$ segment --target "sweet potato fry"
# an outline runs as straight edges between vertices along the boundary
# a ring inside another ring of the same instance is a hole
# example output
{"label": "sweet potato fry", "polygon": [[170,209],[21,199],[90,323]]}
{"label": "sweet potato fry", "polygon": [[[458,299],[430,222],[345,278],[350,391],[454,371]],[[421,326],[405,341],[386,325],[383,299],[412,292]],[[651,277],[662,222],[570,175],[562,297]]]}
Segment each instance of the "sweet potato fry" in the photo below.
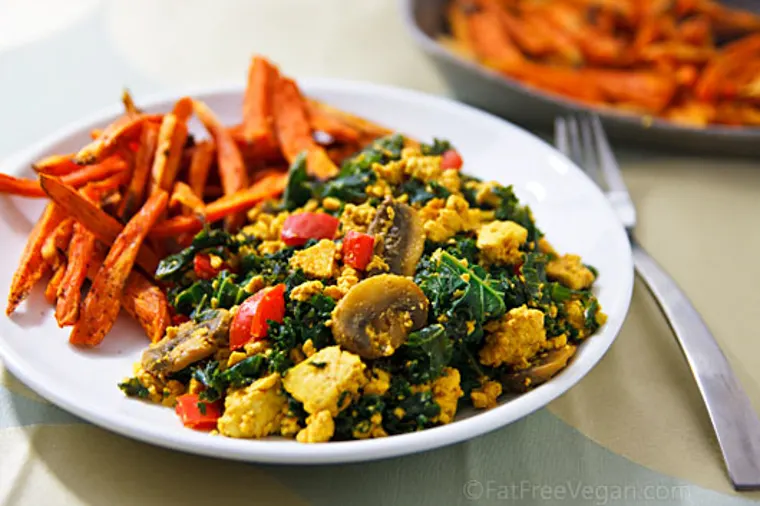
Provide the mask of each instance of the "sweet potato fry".
{"label": "sweet potato fry", "polygon": [[[94,234],[98,240],[108,245],[112,244],[123,230],[123,226],[116,220],[71,187],[51,176],[41,175],[41,185],[49,197],[63,209],[64,213],[74,218]],[[142,246],[137,257],[137,263],[147,272],[152,274],[158,266],[159,258],[146,246]]]}
{"label": "sweet potato fry", "polygon": [[78,319],[81,299],[81,291],[89,269],[96,266],[93,260],[96,242],[95,235],[78,222],[74,224],[73,233],[67,253],[67,265],[57,295],[57,300],[55,316],[59,326],[61,327],[74,325]]}
{"label": "sweet potato fry", "polygon": [[[287,173],[274,173],[262,179],[247,189],[232,195],[227,195],[207,205],[205,219],[206,223],[213,223],[233,214],[239,213],[247,210],[263,200],[275,197],[282,193],[287,182]],[[178,216],[156,224],[149,234],[151,238],[160,238],[176,236],[186,233],[193,233],[199,231],[203,227],[203,223],[197,216]]]}
{"label": "sweet potato fry", "polygon": [[457,4],[467,18],[470,42],[477,56],[494,67],[507,72],[524,59],[512,40],[504,30],[492,5],[474,0],[458,0]]}
{"label": "sweet potato fry", "polygon": [[43,259],[51,265],[56,265],[60,259],[61,251],[65,251],[68,247],[73,231],[74,222],[73,218],[66,218],[60,222],[53,232],[48,236],[44,243],[41,251]]}
{"label": "sweet potato fry", "polygon": [[[171,316],[167,299],[163,291],[146,277],[133,269],[128,276],[120,298],[122,307],[128,315],[137,321],[142,327],[151,341],[155,342],[164,337],[166,329],[170,324]],[[105,254],[100,245],[96,244],[90,257],[91,261],[87,263],[86,277],[92,281],[97,276],[98,268],[105,261]],[[77,302],[77,316],[70,325],[75,324],[79,311]]]}
{"label": "sweet potato fry", "polygon": [[122,220],[128,220],[137,210],[142,205],[148,182],[158,141],[158,128],[151,124],[147,124],[143,129],[141,134],[140,145],[136,154],[131,178],[120,207],[119,214]]}
{"label": "sweet potato fry", "polygon": [[327,134],[336,141],[354,143],[358,141],[359,137],[359,132],[325,109],[317,106],[314,102],[307,101],[306,106],[309,120],[312,130],[321,131]]}
{"label": "sweet potato fry", "polygon": [[248,81],[243,101],[243,135],[247,142],[260,145],[269,148],[276,148],[277,142],[273,128],[273,116],[272,97],[273,87],[279,76],[277,68],[266,59],[260,56],[254,56],[250,64]]}
{"label": "sweet potato fry", "polygon": [[121,307],[121,296],[137,256],[141,244],[151,227],[167,208],[168,196],[166,192],[158,189],[148,200],[138,213],[127,224],[114,242],[96,276],[82,306],[80,318],[74,326],[70,338],[72,344],[91,346],[97,346],[114,325]]}
{"label": "sweet potato fry", "polygon": [[295,82],[285,78],[280,78],[275,86],[273,99],[274,109],[275,127],[282,151],[289,163],[293,162],[302,151],[308,151],[307,168],[310,174],[320,179],[327,179],[334,176],[338,173],[338,169],[325,153],[323,148],[317,145],[312,136],[311,127],[308,120],[305,103]]}
{"label": "sweet potato fry", "polygon": [[309,107],[317,109],[338,119],[353,129],[361,133],[361,137],[365,136],[373,139],[389,135],[394,132],[390,129],[372,122],[360,117],[338,109],[313,99],[305,99]]}
{"label": "sweet potato fry", "polygon": [[158,133],[158,142],[152,168],[153,192],[159,189],[166,191],[170,191],[177,176],[188,132],[186,122],[192,110],[192,100],[185,96],[175,104],[174,111],[164,116]]}
{"label": "sweet potato fry", "polygon": [[126,115],[130,117],[134,117],[138,116],[143,113],[135,104],[130,92],[128,89],[124,89],[122,93],[122,103],[124,107]]}
{"label": "sweet potato fry", "polygon": [[[61,181],[76,188],[83,186],[89,182],[101,180],[119,172],[127,170],[127,166],[123,161],[117,158],[109,158],[100,163],[81,168],[77,171],[61,177]],[[4,174],[0,174],[0,194],[4,193],[21,196],[36,198],[40,198],[45,197],[45,193],[42,189],[39,181],[30,179],[19,178]]]}
{"label": "sweet potato fry", "polygon": [[215,152],[215,147],[212,141],[205,141],[195,144],[188,173],[188,184],[195,195],[201,198],[204,196],[204,191]]}
{"label": "sweet potato fry", "polygon": [[[248,187],[248,177],[246,168],[241,154],[229,131],[225,128],[206,104],[199,101],[194,101],[193,106],[195,113],[214,139],[217,150],[217,161],[222,185],[225,195],[232,195]],[[226,219],[227,226],[232,229],[236,229],[243,220],[242,216],[229,215]]]}
{"label": "sweet potato fry", "polygon": [[27,298],[32,288],[49,270],[50,266],[43,258],[41,253],[42,247],[48,237],[66,217],[64,211],[55,204],[50,202],[45,209],[42,215],[31,232],[21,258],[19,266],[14,274],[8,298],[6,313],[9,317],[22,301]]}
{"label": "sweet potato fry", "polygon": [[49,304],[55,304],[56,302],[57,294],[62,282],[66,268],[66,264],[64,260],[55,270],[46,287],[44,295]]}
{"label": "sweet potato fry", "polygon": [[38,173],[42,173],[55,176],[64,176],[73,172],[79,171],[82,167],[73,161],[74,154],[68,154],[66,155],[52,155],[45,158],[34,163],[31,167]]}
{"label": "sweet potato fry", "polygon": [[74,159],[76,163],[83,165],[96,163],[104,159],[112,154],[124,143],[136,139],[143,126],[146,122],[159,123],[162,119],[162,115],[154,114],[142,114],[132,117],[127,115],[121,117],[106,127],[94,141],[84,147],[76,154]]}
{"label": "sweet potato fry", "polygon": [[191,212],[186,214],[205,215],[205,205],[202,199],[195,194],[187,184],[180,182],[176,182],[169,203],[169,208],[174,208],[181,206]]}

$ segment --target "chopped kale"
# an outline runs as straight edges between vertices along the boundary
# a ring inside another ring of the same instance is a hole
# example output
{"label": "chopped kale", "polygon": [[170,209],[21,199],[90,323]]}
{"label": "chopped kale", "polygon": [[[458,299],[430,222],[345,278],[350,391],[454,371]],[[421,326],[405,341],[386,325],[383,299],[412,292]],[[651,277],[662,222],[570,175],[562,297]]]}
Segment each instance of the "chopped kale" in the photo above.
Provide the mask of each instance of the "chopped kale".
{"label": "chopped kale", "polygon": [[283,373],[293,365],[290,355],[290,350],[299,346],[311,339],[316,350],[332,344],[333,340],[331,330],[326,324],[335,306],[335,300],[323,294],[316,294],[307,301],[295,301],[291,299],[286,303],[286,313],[282,323],[269,322],[268,337],[272,347],[272,353],[269,359],[269,371]]}
{"label": "chopped kale", "polygon": [[451,360],[453,343],[447,334],[444,326],[440,324],[433,324],[410,334],[404,347],[401,351],[404,355],[401,361],[406,369],[410,378],[415,383],[422,383],[433,380],[442,374],[443,369]]}
{"label": "chopped kale", "polygon": [[399,186],[396,195],[408,195],[409,202],[413,204],[418,203],[423,205],[435,198],[440,198],[445,199],[452,195],[450,191],[435,181],[427,183],[415,178],[411,178]]}
{"label": "chopped kale", "polygon": [[293,210],[304,205],[312,196],[312,191],[307,172],[306,157],[305,153],[300,153],[289,169],[289,175],[288,182],[283,195],[283,207],[287,210]]}
{"label": "chopped kale", "polygon": [[421,144],[420,149],[423,155],[441,155],[447,151],[453,149],[453,147],[449,141],[436,138],[434,138],[432,144]]}
{"label": "chopped kale", "polygon": [[127,396],[132,397],[136,397],[142,399],[146,399],[150,397],[150,392],[138,379],[133,377],[126,381],[118,384],[118,386]]}
{"label": "chopped kale", "polygon": [[191,245],[178,253],[169,256],[160,261],[155,277],[160,280],[168,280],[175,281],[182,277],[185,272],[192,267],[194,257],[198,253],[212,248],[225,246],[228,247],[234,244],[232,237],[225,230],[217,229],[205,228],[195,236]]}
{"label": "chopped kale", "polygon": [[196,368],[193,374],[194,378],[206,387],[199,395],[200,400],[212,402],[221,398],[229,387],[240,388],[249,385],[259,378],[266,369],[266,359],[261,353],[244,359],[226,370],[220,370],[218,362],[213,360],[200,367]]}
{"label": "chopped kale", "polygon": [[338,175],[320,186],[315,186],[315,194],[321,198],[333,197],[345,202],[358,203],[363,201],[367,198],[366,187],[375,182],[377,177],[371,167],[376,163],[383,164],[400,159],[404,143],[404,138],[398,134],[388,137],[376,140],[373,144],[344,162]]}
{"label": "chopped kale", "polygon": [[496,186],[493,191],[500,199],[500,203],[495,210],[495,218],[498,220],[515,222],[524,227],[528,232],[527,243],[531,243],[535,244],[543,235],[534,223],[531,212],[530,207],[520,205],[519,201],[515,195],[512,186]]}

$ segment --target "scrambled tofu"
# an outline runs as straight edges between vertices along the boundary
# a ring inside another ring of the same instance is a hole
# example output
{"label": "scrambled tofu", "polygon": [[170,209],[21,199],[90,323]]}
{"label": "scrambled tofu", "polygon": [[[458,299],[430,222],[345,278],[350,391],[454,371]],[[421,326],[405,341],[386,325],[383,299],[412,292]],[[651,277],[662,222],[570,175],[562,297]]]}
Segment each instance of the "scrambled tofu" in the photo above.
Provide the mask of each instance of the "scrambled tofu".
{"label": "scrambled tofu", "polygon": [[486,343],[480,352],[480,360],[482,364],[495,367],[505,364],[516,367],[527,367],[529,359],[533,357],[546,343],[546,332],[544,326],[544,314],[540,310],[529,309],[525,305],[511,310],[499,320],[486,324]]}
{"label": "scrambled tofu", "polygon": [[357,423],[353,429],[352,432],[353,437],[357,439],[362,439],[386,437],[389,436],[382,425],[383,418],[381,413],[377,412],[372,414],[369,420],[363,420]]}
{"label": "scrambled tofu", "polygon": [[339,300],[346,295],[351,288],[359,282],[359,274],[355,269],[345,264],[341,269],[341,272],[337,279],[336,285],[330,285],[324,289],[324,294],[336,300]]}
{"label": "scrambled tofu", "polygon": [[308,281],[297,286],[291,291],[290,298],[293,300],[304,302],[310,300],[312,296],[322,293],[324,286],[322,282],[317,280],[312,281]]}
{"label": "scrambled tofu", "polygon": [[364,386],[363,393],[366,395],[377,395],[381,396],[385,394],[390,387],[391,374],[386,371],[378,368],[373,368],[370,375],[369,382]]}
{"label": "scrambled tofu", "polygon": [[497,220],[483,225],[478,231],[478,235],[476,245],[480,250],[485,260],[490,263],[515,264],[521,262],[522,254],[519,250],[520,246],[526,242],[528,233],[527,229],[512,221],[499,221]]}
{"label": "scrambled tofu", "polygon": [[360,205],[346,204],[340,219],[344,233],[352,230],[357,232],[366,233],[370,224],[373,220],[376,214],[376,208],[366,202]]}
{"label": "scrambled tofu", "polygon": [[[564,303],[567,322],[578,331],[578,337],[582,339],[588,336],[589,333],[585,323],[586,319],[585,309],[582,303],[577,300],[571,300]],[[599,325],[603,325],[607,319],[607,315],[600,311],[598,311],[595,316],[596,323]]]}
{"label": "scrambled tofu", "polygon": [[502,392],[502,385],[498,381],[486,380],[481,385],[481,386],[472,390],[470,397],[474,407],[484,409],[489,409],[497,406],[497,400]]}
{"label": "scrambled tofu", "polygon": [[498,183],[493,181],[479,183],[473,181],[473,186],[475,190],[475,199],[477,204],[482,205],[486,205],[495,207],[501,204],[501,197],[498,196],[494,190],[499,187]]}
{"label": "scrambled tofu", "polygon": [[582,264],[581,257],[573,254],[567,254],[549,261],[546,266],[546,274],[549,279],[556,280],[569,288],[576,290],[580,290],[588,288],[594,282],[595,277],[591,270]]}
{"label": "scrambled tofu", "polygon": [[303,403],[305,410],[309,413],[313,414],[323,410],[328,410],[332,416],[336,416],[344,408],[357,396],[358,392],[368,381],[365,375],[365,366],[360,357],[352,353],[341,350],[339,346],[330,346],[321,350],[297,365],[288,370],[283,380],[284,388],[297,400]]}
{"label": "scrambled tofu", "polygon": [[245,388],[234,391],[228,394],[225,400],[225,408],[223,416],[217,421],[217,427],[220,433],[226,436],[238,438],[260,438],[279,431],[283,409],[287,404],[287,399],[281,392],[281,383],[279,374],[275,373],[258,380]]}
{"label": "scrambled tofu", "polygon": [[296,438],[298,442],[305,443],[314,443],[327,442],[333,437],[335,429],[333,418],[328,410],[322,410],[307,417],[306,422],[307,426],[298,432]]}
{"label": "scrambled tofu", "polygon": [[441,160],[441,156],[427,156],[420,153],[417,149],[411,148],[407,148],[402,151],[402,158],[401,162],[404,164],[404,173],[413,178],[425,182],[438,181],[442,175]]}
{"label": "scrambled tofu", "polygon": [[323,279],[328,279],[333,277],[337,268],[336,258],[337,250],[336,244],[332,241],[324,238],[315,245],[295,253],[290,261],[290,266],[295,269],[300,268],[309,277]]}
{"label": "scrambled tofu", "polygon": [[249,213],[249,217],[253,216],[256,221],[252,220],[252,224],[244,227],[241,231],[244,235],[254,237],[263,241],[279,241],[280,239],[282,226],[289,215],[287,212],[282,212],[275,215],[258,211],[260,212]]}
{"label": "scrambled tofu", "polygon": [[480,210],[470,210],[468,203],[462,196],[452,195],[445,200],[438,198],[430,200],[419,212],[423,220],[423,225],[427,238],[434,242],[444,242],[460,232],[476,229],[480,223]]}
{"label": "scrambled tofu", "polygon": [[460,374],[458,370],[454,368],[448,367],[443,370],[442,375],[434,381],[431,388],[434,402],[440,407],[441,411],[434,421],[442,424],[446,424],[452,422],[456,413],[459,398],[464,394],[460,386]]}

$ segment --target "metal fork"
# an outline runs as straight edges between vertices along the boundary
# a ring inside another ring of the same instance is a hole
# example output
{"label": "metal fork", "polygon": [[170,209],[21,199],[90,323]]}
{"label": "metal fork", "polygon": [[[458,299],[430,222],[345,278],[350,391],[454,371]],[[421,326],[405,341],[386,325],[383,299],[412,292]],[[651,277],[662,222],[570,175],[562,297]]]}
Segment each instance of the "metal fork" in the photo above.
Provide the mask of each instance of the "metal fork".
{"label": "metal fork", "polygon": [[634,235],[636,211],[598,116],[584,114],[575,116],[559,117],[555,120],[555,146],[578,165],[603,189],[617,215],[627,232],[631,244],[636,271],[647,286],[667,318],[696,380],[718,439],[730,478],[736,491],[760,489],[760,422],[747,396],[734,374],[727,360],[707,326],[686,296],[673,280],[638,243]]}

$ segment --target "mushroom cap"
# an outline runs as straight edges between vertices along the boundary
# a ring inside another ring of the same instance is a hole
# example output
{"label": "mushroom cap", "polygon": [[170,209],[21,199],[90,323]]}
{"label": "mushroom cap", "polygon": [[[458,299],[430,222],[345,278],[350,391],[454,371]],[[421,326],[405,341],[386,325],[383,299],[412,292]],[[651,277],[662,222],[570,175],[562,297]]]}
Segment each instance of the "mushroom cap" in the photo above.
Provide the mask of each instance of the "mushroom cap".
{"label": "mushroom cap", "polygon": [[544,383],[550,379],[565,367],[578,348],[574,345],[568,344],[563,347],[549,351],[543,354],[529,367],[503,376],[502,380],[505,390],[512,392],[519,393],[525,392],[530,388]]}
{"label": "mushroom cap", "polygon": [[417,264],[423,253],[425,241],[425,236],[422,219],[417,211],[406,203],[400,202],[388,198],[379,206],[375,217],[368,228],[368,233],[376,237],[375,253],[387,263],[391,273],[406,276],[414,275]]}
{"label": "mushroom cap", "polygon": [[228,310],[218,309],[205,320],[198,322],[187,322],[178,327],[176,335],[162,339],[145,350],[142,355],[141,364],[146,371],[153,373],[170,373],[179,371],[193,363],[204,359],[211,355],[221,346],[227,343],[231,316]]}
{"label": "mushroom cap", "polygon": [[392,355],[398,347],[405,343],[410,333],[426,324],[428,316],[428,301],[421,289],[409,278],[391,274],[382,274],[365,279],[353,287],[340,301],[333,312],[332,319],[332,332],[337,343],[345,349],[368,359],[373,359]]}

